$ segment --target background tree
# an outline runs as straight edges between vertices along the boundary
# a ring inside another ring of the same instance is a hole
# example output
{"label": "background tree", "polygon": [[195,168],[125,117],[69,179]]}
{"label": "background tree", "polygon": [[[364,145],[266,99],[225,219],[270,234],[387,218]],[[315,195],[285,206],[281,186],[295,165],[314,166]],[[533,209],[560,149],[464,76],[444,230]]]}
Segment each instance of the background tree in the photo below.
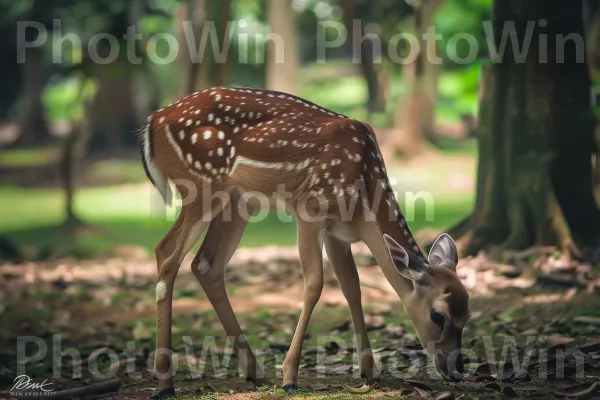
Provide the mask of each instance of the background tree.
{"label": "background tree", "polygon": [[[386,86],[385,72],[375,62],[376,55],[374,41],[370,38],[374,36],[379,40],[373,32],[368,33],[365,29],[365,22],[356,18],[357,14],[357,5],[355,0],[342,0],[341,3],[344,19],[344,23],[348,33],[348,46],[351,58],[353,63],[358,62],[367,87],[368,96],[367,101],[367,105],[368,118],[372,113],[385,111],[386,103],[386,98],[389,90]],[[356,54],[357,50],[360,54]]]}
{"label": "background tree", "polygon": [[411,23],[412,27],[411,31],[415,35],[419,51],[413,63],[405,65],[402,72],[409,90],[409,95],[401,101],[397,113],[395,126],[401,134],[397,136],[395,143],[396,150],[406,156],[412,156],[420,154],[429,150],[424,134],[431,134],[433,129],[433,122],[435,118],[435,108],[437,96],[437,65],[433,57],[437,58],[437,47],[432,35],[426,36],[434,20],[435,14],[443,0],[425,0],[412,2],[415,6]]}
{"label": "background tree", "polygon": [[[597,258],[600,239],[600,214],[592,188],[592,168],[591,159],[594,148],[595,121],[590,100],[591,81],[585,58],[582,0],[575,1],[567,7],[559,0],[529,2],[525,4],[511,0],[496,0],[494,4],[494,41],[499,49],[505,21],[515,21],[516,30],[522,46],[527,29],[533,29],[533,41],[523,57],[507,52],[493,63],[488,87],[486,82],[481,111],[477,199],[474,213],[450,233],[456,237],[462,238],[464,254],[473,254],[492,245],[498,257],[504,251],[524,250],[534,246],[555,245],[567,254]],[[539,41],[542,33],[547,34],[547,51],[544,43]],[[534,22],[543,19],[547,20],[547,27],[541,27]],[[575,34],[577,39],[564,40],[569,34]]]}
{"label": "background tree", "polygon": [[274,39],[270,40],[268,44],[267,84],[267,88],[270,89],[294,94],[298,94],[299,74],[299,53],[294,15],[291,5],[291,0],[267,0],[268,14],[268,19]]}

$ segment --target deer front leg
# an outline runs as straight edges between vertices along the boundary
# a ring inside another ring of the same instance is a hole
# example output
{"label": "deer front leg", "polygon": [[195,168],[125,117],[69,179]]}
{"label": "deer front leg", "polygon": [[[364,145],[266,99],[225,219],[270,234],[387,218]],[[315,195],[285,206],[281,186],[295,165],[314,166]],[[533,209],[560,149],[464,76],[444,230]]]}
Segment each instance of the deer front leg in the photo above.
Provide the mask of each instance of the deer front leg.
{"label": "deer front leg", "polygon": [[359,276],[357,270],[352,254],[350,245],[331,236],[327,235],[325,238],[325,246],[328,258],[339,283],[343,294],[348,303],[353,323],[358,350],[360,371],[362,377],[367,379],[367,384],[371,384],[379,378],[379,371],[375,364],[366,328],[361,299],[361,292]]}
{"label": "deer front leg", "polygon": [[322,239],[324,233],[322,224],[312,223],[308,223],[298,220],[298,245],[304,281],[303,302],[303,308],[293,338],[292,343],[283,364],[283,387],[286,392],[297,389],[297,377],[302,348],[311,315],[321,295],[323,287]]}
{"label": "deer front leg", "polygon": [[208,224],[204,220],[194,221],[187,218],[183,210],[178,221],[156,247],[156,254],[158,269],[158,275],[156,289],[157,317],[157,332],[154,371],[154,376],[159,380],[159,391],[157,398],[169,397],[174,395],[171,349],[172,301],[174,282],[183,259],[200,237]]}
{"label": "deer front leg", "polygon": [[[226,291],[225,282],[225,275],[226,267],[235,251],[246,227],[248,222],[247,218],[237,213],[237,205],[230,201],[231,207],[228,211],[232,211],[232,221],[226,220],[225,213],[217,216],[211,223],[206,236],[197,254],[192,263],[192,269],[193,273],[202,286],[216,313],[228,337],[232,340],[233,348],[243,374],[247,380],[253,382],[257,387],[268,384],[252,350],[249,346],[233,310]],[[245,216],[251,215],[249,209]]]}

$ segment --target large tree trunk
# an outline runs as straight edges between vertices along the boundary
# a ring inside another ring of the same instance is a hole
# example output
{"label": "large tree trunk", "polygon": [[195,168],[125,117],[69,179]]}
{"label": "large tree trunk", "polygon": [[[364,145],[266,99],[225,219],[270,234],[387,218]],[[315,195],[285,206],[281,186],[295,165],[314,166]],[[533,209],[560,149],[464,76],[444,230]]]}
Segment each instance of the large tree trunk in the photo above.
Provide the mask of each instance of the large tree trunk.
{"label": "large tree trunk", "polygon": [[[577,0],[567,6],[560,0],[538,0],[529,2],[526,6],[516,0],[496,0],[494,8],[495,39],[498,44],[502,35],[503,21],[515,21],[519,38],[524,38],[528,21],[548,20],[548,27],[540,32],[538,24],[525,62],[517,62],[511,51],[507,51],[502,61],[492,64],[492,93],[486,90],[482,97],[477,198],[474,213],[450,233],[460,238],[462,253],[473,254],[491,245],[496,256],[543,245],[554,245],[567,254],[597,258],[590,250],[596,251],[600,242],[600,214],[593,195],[591,160],[595,125],[590,102],[590,78],[586,63],[577,63],[577,50],[573,41],[566,42],[563,62],[557,62],[557,48],[556,35],[583,34],[582,15],[582,0]],[[539,33],[546,33],[548,41],[547,63],[539,62]],[[486,81],[483,86],[488,89],[491,82]]]}
{"label": "large tree trunk", "polygon": [[[587,48],[588,50],[590,73],[593,81],[597,83],[594,95],[596,99],[595,104],[598,108],[600,104],[597,99],[600,99],[600,87],[598,87],[598,83],[600,83],[600,6],[594,3],[594,7],[590,6],[587,10],[590,12],[589,19],[588,44]],[[596,196],[599,203],[600,201],[600,127],[597,127],[596,132],[596,147],[594,180],[596,189]],[[596,1],[595,3],[600,3]]]}
{"label": "large tree trunk", "polygon": [[270,40],[268,47],[267,88],[272,90],[276,90],[293,94],[298,94],[299,74],[299,53],[293,11],[291,4],[291,0],[268,0],[268,18],[272,34],[282,39],[283,46],[279,44],[277,40]]}

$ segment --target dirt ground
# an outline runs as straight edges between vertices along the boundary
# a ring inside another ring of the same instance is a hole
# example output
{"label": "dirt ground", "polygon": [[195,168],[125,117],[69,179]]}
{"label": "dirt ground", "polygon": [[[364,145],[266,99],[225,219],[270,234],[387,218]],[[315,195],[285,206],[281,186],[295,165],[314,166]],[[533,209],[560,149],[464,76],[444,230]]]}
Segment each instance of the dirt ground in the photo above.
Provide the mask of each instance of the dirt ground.
{"label": "dirt ground", "polygon": [[[326,264],[326,287],[311,321],[301,364],[298,398],[567,398],[600,398],[598,383],[600,375],[600,316],[597,272],[592,266],[571,264],[547,254],[533,256],[520,268],[492,263],[481,257],[462,260],[457,269],[471,294],[473,317],[464,331],[463,345],[469,352],[469,378],[455,384],[442,381],[423,354],[399,300],[364,247],[357,246],[353,249],[359,266],[369,333],[376,358],[382,369],[382,382],[365,394],[352,393],[345,386],[360,386],[363,382],[358,373],[349,312],[330,267]],[[0,398],[7,398],[19,371],[16,361],[19,354],[33,357],[41,341],[47,348],[46,354],[26,364],[25,373],[37,382],[47,379],[56,391],[117,379],[120,391],[102,396],[109,399],[148,398],[155,393],[157,383],[151,376],[155,315],[154,292],[156,268],[152,258],[141,249],[122,248],[115,257],[92,261],[66,260],[0,266]],[[259,399],[287,397],[281,389],[281,364],[292,337],[301,306],[302,280],[296,248],[239,249],[228,269],[228,289],[233,307],[273,386],[256,389],[241,378],[218,319],[188,267],[190,259],[185,262],[176,283],[174,307],[173,344],[179,369],[175,377],[177,392],[185,398]],[[66,353],[60,366],[52,359],[52,352]],[[30,341],[22,349],[18,343]]]}

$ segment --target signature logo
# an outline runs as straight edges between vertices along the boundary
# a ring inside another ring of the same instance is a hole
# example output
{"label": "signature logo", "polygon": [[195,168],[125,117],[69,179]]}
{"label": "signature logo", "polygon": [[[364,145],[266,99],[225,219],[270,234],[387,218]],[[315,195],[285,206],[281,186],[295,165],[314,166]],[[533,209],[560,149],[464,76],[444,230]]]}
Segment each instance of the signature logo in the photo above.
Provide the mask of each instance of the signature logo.
{"label": "signature logo", "polygon": [[38,395],[47,394],[55,390],[49,387],[53,384],[48,382],[47,383],[47,379],[40,383],[36,382],[32,382],[31,378],[26,375],[20,375],[14,379],[14,384],[10,391],[11,395],[15,395],[17,393],[26,391],[28,395]]}

